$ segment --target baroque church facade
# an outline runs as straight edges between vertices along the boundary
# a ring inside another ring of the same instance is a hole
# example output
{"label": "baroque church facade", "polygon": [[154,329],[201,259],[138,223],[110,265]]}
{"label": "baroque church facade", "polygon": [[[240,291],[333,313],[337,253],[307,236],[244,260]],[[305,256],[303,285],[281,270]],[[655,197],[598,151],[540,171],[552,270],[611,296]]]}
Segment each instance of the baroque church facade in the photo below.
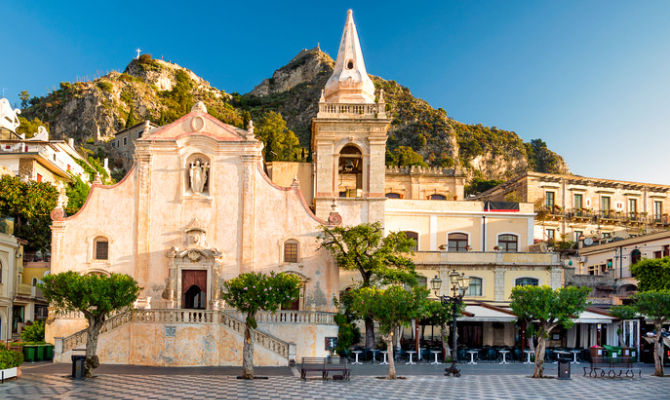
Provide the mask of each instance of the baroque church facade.
{"label": "baroque church facade", "polygon": [[[380,221],[387,231],[403,231],[418,242],[413,258],[426,286],[435,274],[446,280],[451,269],[468,274],[475,286],[465,296],[474,303],[468,316],[477,324],[507,322],[498,335],[506,343],[514,341],[513,318],[502,308],[497,315],[491,307],[504,307],[513,286],[521,281],[560,287],[563,269],[554,254],[526,254],[533,243],[533,204],[520,204],[511,209],[496,209],[480,201],[463,201],[463,176],[457,170],[387,167],[385,163],[387,133],[390,125],[383,96],[368,77],[354,21],[349,10],[333,74],[322,92],[317,116],[312,123],[313,163],[302,165],[263,165],[262,143],[254,137],[252,124],[245,130],[224,124],[208,114],[202,102],[195,105],[190,113],[168,125],[151,130],[135,141],[134,166],[124,179],[112,186],[94,184],[86,202],[77,215],[65,216],[61,205],[53,211],[52,273],[74,270],[83,273],[125,273],[136,278],[142,289],[134,311],[111,318],[100,337],[100,362],[154,365],[235,365],[241,361],[241,316],[226,307],[219,294],[224,281],[246,272],[280,272],[298,275],[303,283],[300,299],[287,310],[258,316],[255,361],[258,365],[281,365],[304,356],[326,355],[325,339],[338,336],[333,316],[337,294],[356,283],[356,274],[340,271],[331,256],[317,244],[321,225],[351,225]],[[52,316],[47,325],[47,339],[56,342],[56,359],[68,360],[71,352],[84,343],[86,322],[78,314]],[[484,317],[475,314],[481,302],[488,303]],[[493,334],[480,334],[478,342],[494,341]]]}

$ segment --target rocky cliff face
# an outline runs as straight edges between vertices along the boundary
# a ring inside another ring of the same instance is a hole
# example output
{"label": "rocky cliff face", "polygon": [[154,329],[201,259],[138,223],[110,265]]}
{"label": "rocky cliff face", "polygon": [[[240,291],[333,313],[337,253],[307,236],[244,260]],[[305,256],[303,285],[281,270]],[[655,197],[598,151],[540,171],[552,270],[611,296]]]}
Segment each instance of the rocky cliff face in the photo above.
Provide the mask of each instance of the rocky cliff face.
{"label": "rocky cliff face", "polygon": [[[569,169],[562,158],[539,144],[529,151],[530,143],[525,143],[513,132],[480,125],[467,125],[449,118],[445,110],[433,108],[426,102],[413,96],[408,88],[379,77],[371,76],[378,92],[383,88],[389,114],[393,120],[389,133],[388,148],[391,152],[400,146],[408,146],[421,155],[430,166],[461,167],[468,176],[481,176],[491,179],[505,179],[529,169],[545,172],[568,173]],[[299,137],[303,146],[309,146],[311,134],[311,121],[317,114],[317,105],[321,90],[333,70],[334,62],[328,55],[316,48],[302,51],[288,64],[274,72],[272,78],[266,79],[243,98],[239,105],[252,113],[255,118],[270,110],[279,111],[286,120],[288,125]]]}
{"label": "rocky cliff face", "polygon": [[203,100],[211,110],[212,114],[229,123],[242,125],[242,115],[229,104],[231,96],[215,88],[191,71],[174,64],[143,56],[128,65],[123,73],[113,72],[91,82],[61,83],[60,88],[39,99],[23,112],[23,116],[29,119],[36,117],[49,123],[50,134],[55,138],[73,137],[79,142],[91,141],[107,141],[116,132],[145,119],[161,124],[168,123],[187,112],[196,101]]}
{"label": "rocky cliff face", "polygon": [[[227,123],[242,127],[247,114],[257,121],[266,111],[279,111],[296,134],[304,147],[309,147],[311,135],[311,121],[317,114],[320,94],[333,70],[334,60],[317,48],[302,51],[285,66],[276,71],[247,94],[232,96],[214,87],[188,69],[143,55],[130,63],[122,73],[114,72],[90,82],[61,83],[60,88],[41,98],[31,101],[32,105],[23,112],[23,117],[40,119],[49,123],[52,138],[72,137],[80,143],[88,141],[108,141],[115,132],[146,119],[161,125],[168,123],[187,113],[196,101],[204,101],[209,113]],[[426,102],[413,96],[409,89],[395,82],[371,75],[378,92],[383,89],[392,125],[389,132],[388,149],[391,154],[401,146],[409,147],[422,156],[427,165],[445,167],[461,167],[470,177],[479,176],[491,179],[505,179],[530,168],[541,172],[568,173],[568,168],[562,158],[548,149],[542,141],[523,142],[514,132],[480,125],[463,124],[448,117],[446,111],[440,108],[435,109]]]}

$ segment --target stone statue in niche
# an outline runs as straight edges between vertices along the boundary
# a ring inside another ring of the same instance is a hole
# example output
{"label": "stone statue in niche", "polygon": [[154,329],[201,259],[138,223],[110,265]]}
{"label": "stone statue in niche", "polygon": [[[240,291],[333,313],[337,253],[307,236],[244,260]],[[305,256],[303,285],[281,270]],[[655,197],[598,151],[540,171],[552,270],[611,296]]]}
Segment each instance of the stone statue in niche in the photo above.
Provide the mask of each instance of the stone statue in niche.
{"label": "stone statue in niche", "polygon": [[208,177],[209,164],[201,161],[200,159],[196,159],[195,161],[190,163],[189,173],[190,183],[191,190],[195,193],[203,193]]}

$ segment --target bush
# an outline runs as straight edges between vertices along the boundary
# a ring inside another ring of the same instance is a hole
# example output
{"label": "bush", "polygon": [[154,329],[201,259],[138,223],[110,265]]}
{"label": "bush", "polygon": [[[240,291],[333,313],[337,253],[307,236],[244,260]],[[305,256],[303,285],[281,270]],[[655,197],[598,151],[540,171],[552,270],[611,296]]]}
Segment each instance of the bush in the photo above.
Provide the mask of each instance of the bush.
{"label": "bush", "polygon": [[22,340],[28,342],[40,342],[44,341],[45,335],[45,326],[44,321],[38,321],[33,321],[32,325],[27,325],[21,333],[20,335]]}
{"label": "bush", "polygon": [[105,81],[101,81],[97,82],[97,85],[102,91],[107,92],[111,92],[113,89],[113,84],[109,82]]}
{"label": "bush", "polygon": [[24,359],[23,354],[20,352],[5,349],[0,346],[0,370],[5,369],[17,367],[23,363]]}

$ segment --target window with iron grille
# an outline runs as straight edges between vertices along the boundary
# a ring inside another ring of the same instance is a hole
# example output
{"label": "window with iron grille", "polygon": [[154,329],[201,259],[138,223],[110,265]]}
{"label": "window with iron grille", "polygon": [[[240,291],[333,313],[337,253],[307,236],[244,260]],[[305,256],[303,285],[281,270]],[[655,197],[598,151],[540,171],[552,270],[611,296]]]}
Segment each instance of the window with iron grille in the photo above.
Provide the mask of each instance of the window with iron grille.
{"label": "window with iron grille", "polygon": [[535,278],[520,278],[516,279],[515,284],[517,286],[538,286],[539,282],[539,280]]}
{"label": "window with iron grille", "polygon": [[297,263],[298,261],[298,243],[295,241],[287,241],[284,245],[284,262]]}
{"label": "window with iron grille", "polygon": [[108,260],[108,241],[105,239],[96,239],[95,244],[95,259],[100,260]]}

